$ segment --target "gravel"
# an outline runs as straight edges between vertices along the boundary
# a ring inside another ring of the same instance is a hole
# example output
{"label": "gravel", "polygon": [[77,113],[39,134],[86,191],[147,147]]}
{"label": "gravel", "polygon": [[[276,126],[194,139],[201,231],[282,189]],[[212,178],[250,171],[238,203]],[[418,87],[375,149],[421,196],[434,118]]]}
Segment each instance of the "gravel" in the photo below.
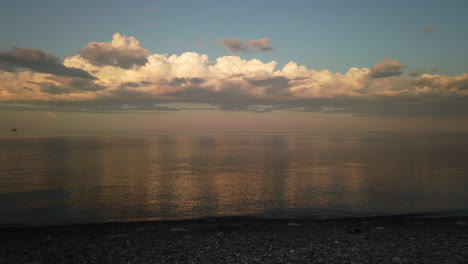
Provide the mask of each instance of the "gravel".
{"label": "gravel", "polygon": [[92,224],[48,227],[0,227],[0,263],[244,263],[468,263],[468,226],[459,223],[466,222],[468,218],[423,218],[401,217],[375,217],[369,218],[331,219],[327,220],[300,219],[278,220],[271,219],[227,218],[178,221]]}

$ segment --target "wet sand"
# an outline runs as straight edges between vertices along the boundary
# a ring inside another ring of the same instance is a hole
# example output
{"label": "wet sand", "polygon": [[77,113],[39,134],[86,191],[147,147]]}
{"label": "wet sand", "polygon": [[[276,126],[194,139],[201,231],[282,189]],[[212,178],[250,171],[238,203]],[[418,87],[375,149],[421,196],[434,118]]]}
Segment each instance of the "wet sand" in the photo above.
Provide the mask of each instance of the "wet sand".
{"label": "wet sand", "polygon": [[425,218],[402,216],[318,220],[314,219],[266,219],[235,217],[192,220],[93,224],[37,227],[0,227],[0,263],[464,263],[468,263],[468,217],[434,218]]}

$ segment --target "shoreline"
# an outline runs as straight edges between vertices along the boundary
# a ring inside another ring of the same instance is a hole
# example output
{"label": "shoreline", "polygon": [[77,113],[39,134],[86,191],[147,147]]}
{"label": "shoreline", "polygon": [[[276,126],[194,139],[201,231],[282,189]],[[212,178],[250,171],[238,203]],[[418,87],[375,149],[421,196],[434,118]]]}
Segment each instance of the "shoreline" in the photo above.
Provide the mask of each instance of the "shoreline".
{"label": "shoreline", "polygon": [[179,219],[169,218],[141,220],[115,220],[100,222],[55,222],[47,224],[41,223],[37,224],[25,223],[0,223],[0,230],[6,228],[40,228],[63,227],[79,226],[94,225],[135,224],[151,223],[155,224],[160,223],[196,223],[211,222],[215,221],[219,222],[240,221],[250,222],[251,221],[269,221],[273,222],[284,221],[307,221],[305,222],[315,221],[319,222],[324,221],[331,221],[335,220],[342,221],[349,221],[363,219],[391,219],[395,220],[408,219],[468,219],[468,210],[462,210],[458,211],[409,213],[381,215],[383,214],[370,215],[366,214],[323,214],[301,215],[286,217],[271,217],[264,215],[238,215],[216,216],[209,216],[197,218],[183,218]]}
{"label": "shoreline", "polygon": [[117,222],[47,226],[26,226],[0,227],[0,263],[49,263],[56,262],[81,263],[327,263],[466,263],[468,259],[468,216],[452,217],[423,217],[400,215],[398,216],[382,216],[321,219],[305,218],[271,219],[248,217],[225,217],[170,221]]}

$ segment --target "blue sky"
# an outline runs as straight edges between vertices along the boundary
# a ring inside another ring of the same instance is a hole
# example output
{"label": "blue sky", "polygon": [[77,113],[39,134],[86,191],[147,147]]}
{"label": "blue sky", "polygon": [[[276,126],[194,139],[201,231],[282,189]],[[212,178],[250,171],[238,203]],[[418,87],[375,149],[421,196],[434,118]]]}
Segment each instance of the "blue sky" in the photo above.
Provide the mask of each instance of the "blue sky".
{"label": "blue sky", "polygon": [[[92,41],[108,41],[115,32],[138,38],[144,47],[153,52],[175,54],[191,51],[206,54],[212,59],[230,54],[219,42],[219,38],[235,37],[245,40],[269,37],[275,51],[261,54],[238,54],[246,59],[257,58],[266,62],[274,60],[281,66],[292,60],[311,69],[345,72],[352,67],[370,67],[387,56],[408,64],[406,69],[439,67],[441,74],[454,75],[468,70],[468,51],[465,46],[468,41],[468,2],[460,0],[440,1],[251,1],[89,1],[61,1],[57,0],[31,1],[2,1],[0,13],[0,30],[3,36],[0,40],[0,49],[7,49],[13,46],[28,48],[38,48],[61,57],[75,55],[80,48]],[[435,32],[413,32],[428,25],[435,27]],[[167,39],[178,39],[179,43],[171,43]]]}

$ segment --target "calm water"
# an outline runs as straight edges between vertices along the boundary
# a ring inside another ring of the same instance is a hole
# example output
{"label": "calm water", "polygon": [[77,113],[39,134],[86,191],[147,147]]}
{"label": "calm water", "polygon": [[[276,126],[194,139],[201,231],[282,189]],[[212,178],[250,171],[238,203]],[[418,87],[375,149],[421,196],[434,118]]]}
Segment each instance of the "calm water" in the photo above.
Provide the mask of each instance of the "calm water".
{"label": "calm water", "polygon": [[0,137],[0,224],[56,224],[94,222],[197,218],[203,217],[241,215],[272,217],[378,215],[415,213],[468,214],[468,134],[414,134],[392,133],[330,134],[198,134],[194,135],[122,134],[109,136],[103,135],[32,136],[4,132]]}

